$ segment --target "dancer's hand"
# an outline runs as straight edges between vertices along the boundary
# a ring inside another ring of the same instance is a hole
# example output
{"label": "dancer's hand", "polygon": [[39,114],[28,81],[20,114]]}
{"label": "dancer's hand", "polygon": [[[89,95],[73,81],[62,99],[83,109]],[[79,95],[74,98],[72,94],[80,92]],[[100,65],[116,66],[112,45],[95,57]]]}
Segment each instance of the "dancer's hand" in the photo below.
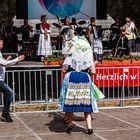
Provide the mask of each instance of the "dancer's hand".
{"label": "dancer's hand", "polygon": [[18,61],[21,61],[25,59],[25,55],[19,55],[18,57]]}
{"label": "dancer's hand", "polygon": [[7,61],[12,59],[12,56],[8,56],[6,59]]}

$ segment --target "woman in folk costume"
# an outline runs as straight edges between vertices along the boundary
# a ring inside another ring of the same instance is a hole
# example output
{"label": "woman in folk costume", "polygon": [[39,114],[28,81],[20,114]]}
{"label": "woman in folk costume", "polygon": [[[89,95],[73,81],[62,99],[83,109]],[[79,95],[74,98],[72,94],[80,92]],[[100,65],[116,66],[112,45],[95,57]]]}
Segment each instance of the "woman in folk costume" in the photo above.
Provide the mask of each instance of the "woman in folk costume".
{"label": "woman in folk costume", "polygon": [[58,105],[59,109],[63,109],[63,111],[67,113],[66,114],[64,120],[68,119],[68,127],[66,131],[67,133],[71,133],[73,127],[72,123],[73,117],[73,112],[84,112],[87,128],[87,134],[90,134],[89,135],[93,133],[93,131],[91,123],[92,118],[91,115],[92,112],[98,112],[98,109],[96,100],[104,98],[104,96],[92,82],[89,74],[87,73],[94,74],[95,72],[95,66],[93,61],[93,57],[92,50],[89,43],[88,42],[84,36],[81,36],[82,29],[78,27],[76,30],[77,34],[76,36],[72,38],[71,44],[72,45],[68,47],[64,49],[63,48],[63,53],[65,52],[66,56],[67,55],[63,65],[63,71],[65,72],[69,72],[66,74],[62,83],[62,86],[60,94],[59,103]]}
{"label": "woman in folk costume", "polygon": [[42,23],[40,25],[40,29],[41,33],[39,38],[39,42],[37,55],[40,56],[41,56],[41,60],[43,61],[44,57],[46,57],[50,55],[52,55],[52,50],[51,46],[50,33],[49,35],[50,31],[50,24],[47,23],[47,17],[48,16],[44,15],[42,16],[41,17],[41,21]]}
{"label": "woman in folk costume", "polygon": [[88,38],[91,46],[93,50],[93,53],[95,57],[95,59],[100,60],[103,53],[103,47],[102,43],[99,38],[99,36],[97,30],[96,21],[95,17],[91,17],[90,20],[91,23],[90,24],[88,28]]}
{"label": "woman in folk costume", "polygon": [[63,38],[62,43],[62,49],[66,47],[66,45],[67,47],[69,43],[71,38],[72,38],[73,34],[73,30],[71,25],[70,24],[70,19],[67,15],[64,19],[64,23],[61,30],[62,40]]}

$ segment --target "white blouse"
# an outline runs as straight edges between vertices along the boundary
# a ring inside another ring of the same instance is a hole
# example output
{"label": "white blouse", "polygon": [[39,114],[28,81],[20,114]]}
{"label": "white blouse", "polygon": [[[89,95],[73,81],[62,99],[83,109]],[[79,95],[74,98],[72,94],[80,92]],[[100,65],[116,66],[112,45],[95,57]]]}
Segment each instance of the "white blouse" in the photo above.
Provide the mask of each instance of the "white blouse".
{"label": "white blouse", "polygon": [[4,81],[5,79],[5,67],[9,67],[16,64],[18,62],[18,58],[16,58],[12,60],[7,60],[3,58],[1,52],[0,53],[0,81]]}

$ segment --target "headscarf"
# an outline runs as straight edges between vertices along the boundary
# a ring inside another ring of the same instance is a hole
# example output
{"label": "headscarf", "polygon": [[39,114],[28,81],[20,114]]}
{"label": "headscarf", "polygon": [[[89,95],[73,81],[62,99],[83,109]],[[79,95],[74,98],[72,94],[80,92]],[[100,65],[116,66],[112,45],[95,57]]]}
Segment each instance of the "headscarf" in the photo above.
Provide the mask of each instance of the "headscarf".
{"label": "headscarf", "polygon": [[64,63],[64,65],[68,65],[75,70],[79,72],[86,69],[90,68],[94,66],[93,59],[93,53],[89,43],[87,39],[83,36],[74,36],[71,41],[71,47],[68,51],[67,54],[70,54],[65,58]]}

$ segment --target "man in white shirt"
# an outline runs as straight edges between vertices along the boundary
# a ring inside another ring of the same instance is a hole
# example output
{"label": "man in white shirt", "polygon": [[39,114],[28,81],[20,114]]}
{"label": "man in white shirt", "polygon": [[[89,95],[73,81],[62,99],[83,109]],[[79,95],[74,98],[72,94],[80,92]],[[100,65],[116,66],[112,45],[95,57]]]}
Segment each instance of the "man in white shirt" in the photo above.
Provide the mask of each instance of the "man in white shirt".
{"label": "man in white shirt", "polygon": [[128,40],[128,43],[127,44],[130,52],[131,52],[136,49],[135,47],[136,33],[135,35],[136,29],[136,27],[134,23],[131,19],[130,17],[127,17],[125,18],[126,24],[121,28],[123,32],[121,33],[124,33]]}
{"label": "man in white shirt", "polygon": [[[5,59],[2,57],[1,50],[0,52],[0,93],[1,91],[4,95],[4,107],[2,113],[2,115],[3,119],[1,120],[8,122],[13,122],[12,118],[11,118],[9,113],[10,105],[12,101],[13,93],[12,89],[4,82],[5,78],[5,67],[8,67],[16,64],[16,63],[21,61],[24,60],[25,56],[23,55],[21,55],[16,58],[12,60],[11,61],[11,56],[7,57],[7,59]],[[3,47],[3,40],[1,36],[0,39],[0,51]]]}

